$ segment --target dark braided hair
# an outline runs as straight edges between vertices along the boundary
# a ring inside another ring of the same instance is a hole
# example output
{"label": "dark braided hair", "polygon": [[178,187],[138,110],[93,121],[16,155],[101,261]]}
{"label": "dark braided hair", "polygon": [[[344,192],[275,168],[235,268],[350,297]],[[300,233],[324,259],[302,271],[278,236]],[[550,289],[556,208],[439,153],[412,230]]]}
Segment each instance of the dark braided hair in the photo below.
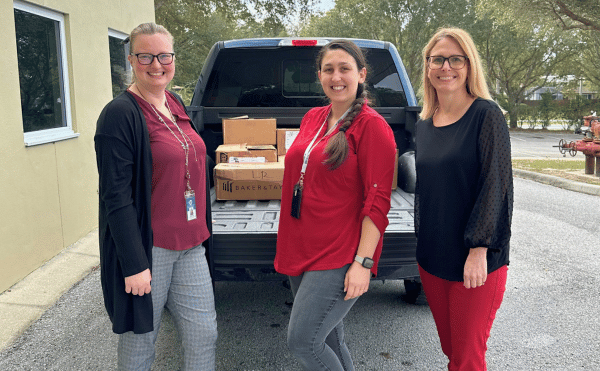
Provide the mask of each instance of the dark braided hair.
{"label": "dark braided hair", "polygon": [[[330,138],[324,151],[329,155],[325,163],[329,165],[331,170],[337,169],[347,159],[349,146],[345,133],[351,125],[354,118],[361,112],[362,108],[368,97],[367,85],[365,81],[364,83],[358,83],[356,98],[351,105],[351,109],[340,125],[338,133]],[[365,56],[359,47],[351,41],[339,39],[341,40],[333,40],[321,48],[317,57],[317,70],[321,71],[321,64],[326,53],[331,50],[341,49],[348,53],[355,61],[359,71],[363,68],[367,67]]]}

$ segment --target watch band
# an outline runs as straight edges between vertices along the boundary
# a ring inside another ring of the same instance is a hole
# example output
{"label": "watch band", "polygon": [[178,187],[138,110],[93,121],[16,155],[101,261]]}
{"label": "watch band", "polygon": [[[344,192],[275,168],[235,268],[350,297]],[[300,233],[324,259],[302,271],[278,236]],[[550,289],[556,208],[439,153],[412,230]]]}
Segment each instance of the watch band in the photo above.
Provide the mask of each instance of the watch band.
{"label": "watch band", "polygon": [[373,267],[374,263],[374,261],[370,258],[365,258],[358,255],[356,255],[354,260],[360,264],[365,268],[369,269]]}

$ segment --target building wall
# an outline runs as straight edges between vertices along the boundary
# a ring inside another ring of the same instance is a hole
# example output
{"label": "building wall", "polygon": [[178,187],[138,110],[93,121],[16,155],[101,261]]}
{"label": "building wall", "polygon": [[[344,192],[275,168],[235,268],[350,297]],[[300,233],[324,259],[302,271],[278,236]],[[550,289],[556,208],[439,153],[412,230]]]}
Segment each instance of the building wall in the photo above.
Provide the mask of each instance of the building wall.
{"label": "building wall", "polygon": [[0,1],[0,32],[4,37],[2,90],[0,88],[0,120],[2,127],[0,142],[0,291],[4,291],[67,247],[97,227],[98,207],[97,184],[98,180],[93,139],[97,117],[106,103],[112,99],[112,92],[108,36],[108,28],[128,34],[138,24],[154,20],[154,0],[33,0],[29,2],[64,14],[72,123],[73,129],[79,137],[30,147],[25,147],[22,121],[13,1]]}

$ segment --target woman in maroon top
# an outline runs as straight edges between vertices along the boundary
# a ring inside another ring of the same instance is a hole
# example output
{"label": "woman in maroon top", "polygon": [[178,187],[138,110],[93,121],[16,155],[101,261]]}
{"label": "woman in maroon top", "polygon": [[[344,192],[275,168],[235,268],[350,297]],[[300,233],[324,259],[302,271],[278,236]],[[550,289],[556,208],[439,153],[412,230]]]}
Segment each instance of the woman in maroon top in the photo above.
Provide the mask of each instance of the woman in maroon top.
{"label": "woman in maroon top", "polygon": [[387,214],[390,208],[391,187],[394,170],[395,144],[392,130],[383,118],[367,104],[367,93],[365,83],[367,72],[365,59],[361,51],[354,43],[344,40],[335,40],[323,47],[317,59],[318,77],[331,105],[313,108],[303,118],[298,136],[286,154],[275,267],[278,272],[288,275],[295,298],[288,330],[288,345],[305,370],[354,370],[349,352],[345,344],[342,321],[358,297],[368,290],[371,275],[376,273],[382,245],[382,237],[388,223]]}
{"label": "woman in maroon top", "polygon": [[119,334],[118,370],[150,370],[155,354],[154,347],[164,307],[173,315],[182,337],[184,370],[215,370],[216,318],[211,280],[202,243],[210,237],[210,231],[207,223],[206,184],[206,147],[191,122],[180,99],[166,89],[175,72],[173,36],[163,27],[150,22],[135,28],[130,35],[131,53],[128,58],[133,70],[133,82],[127,91],[109,103],[100,115],[95,138],[100,184],[100,241],[102,282],[105,304],[113,325],[113,331]]}

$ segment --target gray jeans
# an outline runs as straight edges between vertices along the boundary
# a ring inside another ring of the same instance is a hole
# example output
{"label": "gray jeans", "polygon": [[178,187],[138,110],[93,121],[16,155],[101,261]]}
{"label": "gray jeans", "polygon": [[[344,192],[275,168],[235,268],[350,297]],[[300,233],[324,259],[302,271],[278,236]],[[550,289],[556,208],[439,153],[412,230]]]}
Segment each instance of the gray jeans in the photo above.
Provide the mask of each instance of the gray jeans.
{"label": "gray jeans", "polygon": [[294,301],[288,329],[288,346],[303,368],[308,371],[353,371],[354,369],[350,354],[344,340],[344,334],[343,319],[357,300],[357,298],[345,301],[344,280],[349,264],[339,269],[320,271],[308,271],[299,276],[290,276],[289,279],[294,297]]}

